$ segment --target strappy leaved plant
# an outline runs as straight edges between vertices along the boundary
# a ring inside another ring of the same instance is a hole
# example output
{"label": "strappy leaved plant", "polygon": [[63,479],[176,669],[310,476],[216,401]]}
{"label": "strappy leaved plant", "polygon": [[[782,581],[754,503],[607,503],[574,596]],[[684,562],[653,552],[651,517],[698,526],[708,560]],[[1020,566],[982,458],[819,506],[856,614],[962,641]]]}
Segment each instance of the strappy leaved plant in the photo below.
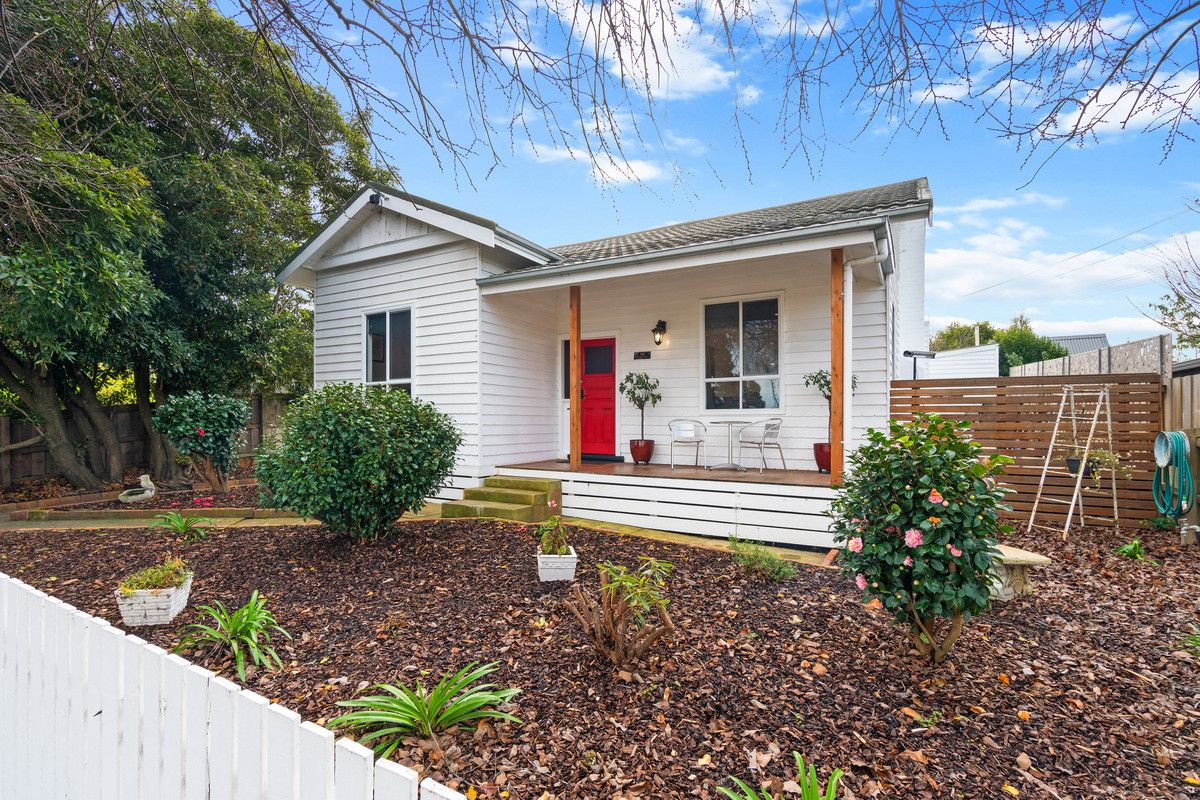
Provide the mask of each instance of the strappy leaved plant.
{"label": "strappy leaved plant", "polygon": [[267,599],[255,590],[246,604],[231,613],[219,602],[202,606],[197,610],[211,618],[211,624],[203,622],[192,623],[184,628],[184,637],[174,649],[176,653],[189,649],[214,652],[228,651],[233,656],[239,679],[245,683],[247,658],[252,665],[268,669],[275,669],[282,666],[282,660],[272,645],[272,636],[278,635],[290,640],[290,634],[280,626],[266,605]]}
{"label": "strappy leaved plant", "polygon": [[163,528],[178,536],[182,537],[184,543],[190,543],[207,539],[207,527],[214,523],[211,519],[199,516],[186,516],[174,511],[156,515],[154,521],[150,523],[150,528]]}
{"label": "strappy leaved plant", "polygon": [[378,758],[386,758],[394,752],[406,736],[415,735],[430,739],[441,749],[437,734],[454,727],[489,718],[521,723],[518,718],[497,708],[508,702],[521,691],[514,688],[501,689],[490,683],[472,685],[497,670],[498,661],[479,666],[473,662],[455,673],[445,675],[428,691],[418,678],[412,689],[404,685],[382,684],[372,687],[385,693],[338,702],[338,706],[356,709],[329,721],[330,726],[359,736],[359,743],[372,746]]}
{"label": "strappy leaved plant", "polygon": [[[828,784],[822,789],[815,766],[805,764],[803,757],[799,753],[793,752],[796,766],[796,783],[800,786],[800,800],[836,800],[839,781],[845,775],[841,769],[835,769],[829,778]],[[783,800],[784,794],[775,795],[763,789],[756,790],[737,777],[729,776],[736,788],[719,787],[718,791],[731,800]]]}

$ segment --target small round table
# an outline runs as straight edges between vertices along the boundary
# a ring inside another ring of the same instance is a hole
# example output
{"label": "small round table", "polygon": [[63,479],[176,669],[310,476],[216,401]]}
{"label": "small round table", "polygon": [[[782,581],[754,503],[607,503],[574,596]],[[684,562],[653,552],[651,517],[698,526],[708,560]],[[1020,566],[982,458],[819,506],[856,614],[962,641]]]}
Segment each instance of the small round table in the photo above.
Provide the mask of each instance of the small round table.
{"label": "small round table", "polygon": [[733,455],[734,427],[748,424],[746,420],[727,420],[716,420],[708,423],[714,425],[723,425],[727,427],[727,462],[708,467],[708,469],[715,470],[726,470],[745,471],[745,467],[735,462]]}

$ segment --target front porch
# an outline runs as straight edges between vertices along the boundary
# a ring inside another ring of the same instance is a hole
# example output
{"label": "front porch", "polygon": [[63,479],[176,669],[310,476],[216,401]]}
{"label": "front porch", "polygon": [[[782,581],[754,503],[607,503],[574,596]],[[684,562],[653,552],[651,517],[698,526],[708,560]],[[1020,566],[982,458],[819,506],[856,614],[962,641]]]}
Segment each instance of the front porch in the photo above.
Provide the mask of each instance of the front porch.
{"label": "front porch", "polygon": [[544,460],[497,467],[498,476],[558,480],[562,488],[561,513],[567,516],[674,532],[725,538],[731,536],[776,544],[822,548],[832,547],[828,513],[834,494],[829,475],[814,471],[770,469],[741,472],[659,464],[640,465],[613,462],[572,465],[566,460]]}

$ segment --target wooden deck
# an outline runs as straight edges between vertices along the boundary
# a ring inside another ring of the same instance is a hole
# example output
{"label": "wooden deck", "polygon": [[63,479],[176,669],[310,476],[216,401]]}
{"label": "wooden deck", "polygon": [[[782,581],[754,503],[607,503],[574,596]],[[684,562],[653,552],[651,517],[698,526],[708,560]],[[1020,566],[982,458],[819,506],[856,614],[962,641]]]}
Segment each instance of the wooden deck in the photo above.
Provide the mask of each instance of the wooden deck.
{"label": "wooden deck", "polygon": [[748,469],[744,472],[732,470],[711,470],[700,467],[676,465],[674,469],[664,464],[643,465],[626,462],[585,462],[576,470],[571,469],[568,462],[564,460],[548,460],[507,465],[500,469],[549,470],[635,478],[676,479],[736,482],[784,486],[830,487],[831,483],[829,474],[806,470],[767,469],[761,473],[756,469]]}

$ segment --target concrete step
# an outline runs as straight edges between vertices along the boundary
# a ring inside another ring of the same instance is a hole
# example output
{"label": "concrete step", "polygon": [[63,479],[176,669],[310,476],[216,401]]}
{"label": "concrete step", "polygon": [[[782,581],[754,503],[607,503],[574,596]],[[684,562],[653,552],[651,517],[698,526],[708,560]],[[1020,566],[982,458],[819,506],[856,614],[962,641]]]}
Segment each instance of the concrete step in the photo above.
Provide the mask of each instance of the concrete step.
{"label": "concrete step", "polygon": [[549,498],[548,493],[534,490],[484,486],[464,489],[464,499],[473,500],[493,501],[531,505],[546,505]]}
{"label": "concrete step", "polygon": [[464,518],[487,517],[516,521],[537,522],[544,512],[544,508],[526,504],[484,500],[475,500],[465,499],[461,501],[446,502],[441,505],[442,518]]}
{"label": "concrete step", "polygon": [[561,507],[562,499],[562,485],[560,480],[552,479],[519,477],[513,476],[492,476],[484,479],[483,484],[485,488],[512,489],[545,493],[548,500],[553,500],[557,507]]}

